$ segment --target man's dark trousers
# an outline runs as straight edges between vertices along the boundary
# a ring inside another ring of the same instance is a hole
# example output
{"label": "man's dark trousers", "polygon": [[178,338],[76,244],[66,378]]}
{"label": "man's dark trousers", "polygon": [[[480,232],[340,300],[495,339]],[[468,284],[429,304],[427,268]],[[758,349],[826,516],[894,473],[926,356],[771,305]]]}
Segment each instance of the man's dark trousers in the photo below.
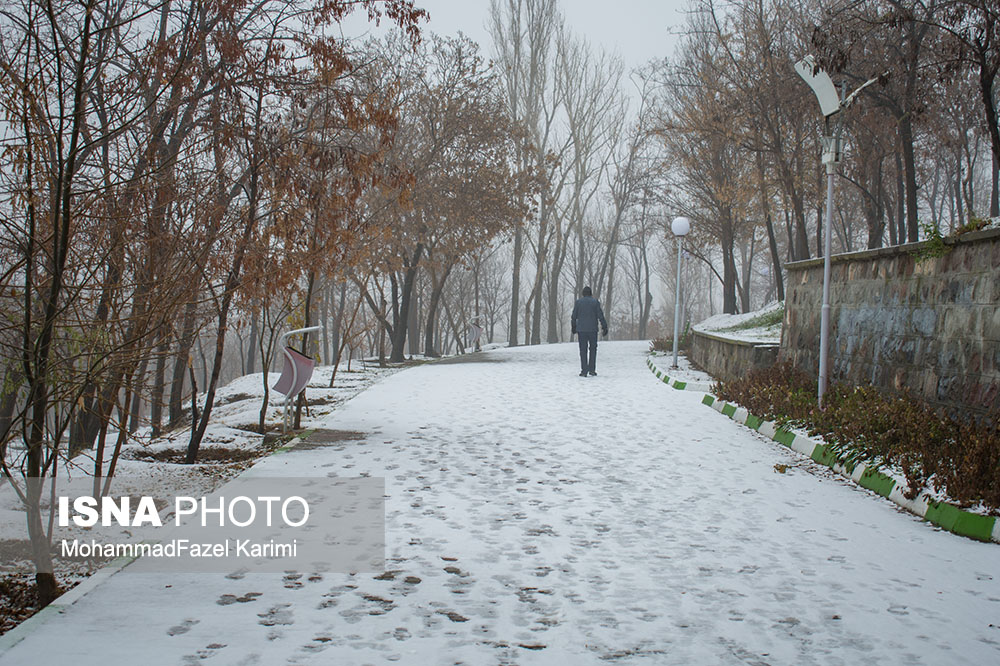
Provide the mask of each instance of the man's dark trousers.
{"label": "man's dark trousers", "polygon": [[[586,372],[596,372],[596,360],[598,336],[598,331],[592,332],[578,332],[580,356],[581,362],[581,371]],[[588,348],[589,350],[589,360],[588,357]]]}

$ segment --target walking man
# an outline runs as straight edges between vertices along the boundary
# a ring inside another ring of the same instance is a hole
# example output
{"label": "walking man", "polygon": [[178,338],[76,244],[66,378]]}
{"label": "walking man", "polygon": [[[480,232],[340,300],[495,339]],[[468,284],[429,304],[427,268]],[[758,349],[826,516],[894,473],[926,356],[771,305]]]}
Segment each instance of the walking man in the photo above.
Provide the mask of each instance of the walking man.
{"label": "walking man", "polygon": [[571,331],[578,336],[581,365],[580,377],[596,376],[596,360],[598,328],[600,322],[602,334],[606,337],[608,332],[608,325],[606,321],[599,301],[592,296],[592,291],[589,286],[585,286],[582,291],[582,297],[576,300],[571,319]]}

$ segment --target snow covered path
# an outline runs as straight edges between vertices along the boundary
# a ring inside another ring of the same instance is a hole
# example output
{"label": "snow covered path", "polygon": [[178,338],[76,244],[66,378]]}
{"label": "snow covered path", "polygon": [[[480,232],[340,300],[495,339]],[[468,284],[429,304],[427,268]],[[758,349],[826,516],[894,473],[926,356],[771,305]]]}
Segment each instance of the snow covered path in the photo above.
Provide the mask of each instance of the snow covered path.
{"label": "snow covered path", "polygon": [[[366,432],[365,440],[336,442],[272,456],[253,469],[265,476],[385,476],[387,489],[387,572],[379,576],[291,572],[284,575],[115,575],[0,658],[1,664],[281,664],[575,664],[598,663],[659,664],[973,664],[1000,663],[1000,548],[944,533],[701,405],[700,394],[666,388],[644,366],[645,343],[601,343],[597,378],[578,378],[576,344],[497,351],[402,371],[357,397],[332,415],[326,428]],[[776,463],[791,465],[785,474],[775,472]]]}

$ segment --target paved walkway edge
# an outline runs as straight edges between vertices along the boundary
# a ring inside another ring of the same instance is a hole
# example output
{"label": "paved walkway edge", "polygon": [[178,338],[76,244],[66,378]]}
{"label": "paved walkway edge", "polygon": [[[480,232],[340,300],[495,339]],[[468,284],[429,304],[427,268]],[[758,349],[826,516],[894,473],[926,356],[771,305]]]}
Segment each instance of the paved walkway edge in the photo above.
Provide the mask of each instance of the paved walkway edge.
{"label": "paved walkway edge", "polygon": [[[0,637],[0,659],[10,650],[47,622],[62,613],[97,587],[132,563],[137,557],[124,557],[113,560],[71,589],[63,594],[47,606]],[[261,458],[218,489],[220,489],[233,480],[246,476],[253,476],[252,471],[258,462],[269,456],[287,452],[303,439],[308,437],[313,431],[305,430],[287,443]]]}
{"label": "paved walkway edge", "polygon": [[[950,532],[981,541],[1000,543],[1000,523],[995,516],[986,516],[970,512],[946,502],[933,501],[925,492],[910,500],[904,496],[906,487],[887,475],[872,467],[861,464],[843,463],[829,447],[755,416],[736,404],[726,403],[707,393],[701,401],[724,415],[805,456],[832,469],[863,487],[893,502],[908,511]],[[699,390],[690,388],[694,383],[679,382],[670,378],[657,368],[651,358],[647,358],[647,364],[651,371],[666,384],[678,389]]]}
{"label": "paved walkway edge", "polygon": [[647,356],[647,365],[653,373],[667,385],[679,390],[686,390],[708,392],[712,386],[707,382],[689,381],[681,381],[668,375],[659,369],[657,365],[653,362],[653,356]]}

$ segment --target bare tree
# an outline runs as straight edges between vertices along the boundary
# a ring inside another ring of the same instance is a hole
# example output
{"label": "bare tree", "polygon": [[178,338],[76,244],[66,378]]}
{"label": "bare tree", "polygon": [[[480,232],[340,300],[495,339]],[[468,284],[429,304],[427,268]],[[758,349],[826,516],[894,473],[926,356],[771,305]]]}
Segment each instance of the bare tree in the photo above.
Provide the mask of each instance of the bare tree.
{"label": "bare tree", "polygon": [[[519,148],[517,157],[520,170],[535,168],[544,163],[547,146],[543,132],[544,119],[556,105],[549,103],[547,113],[545,100],[552,86],[550,70],[554,39],[562,18],[558,10],[557,0],[491,0],[489,24],[510,116],[528,130],[528,141]],[[508,340],[510,346],[518,345],[518,335],[522,260],[525,231],[519,225],[514,231],[513,262]],[[536,251],[542,251],[544,257],[544,247],[536,247]],[[536,287],[540,284],[536,274]],[[530,339],[526,333],[525,343]]]}

